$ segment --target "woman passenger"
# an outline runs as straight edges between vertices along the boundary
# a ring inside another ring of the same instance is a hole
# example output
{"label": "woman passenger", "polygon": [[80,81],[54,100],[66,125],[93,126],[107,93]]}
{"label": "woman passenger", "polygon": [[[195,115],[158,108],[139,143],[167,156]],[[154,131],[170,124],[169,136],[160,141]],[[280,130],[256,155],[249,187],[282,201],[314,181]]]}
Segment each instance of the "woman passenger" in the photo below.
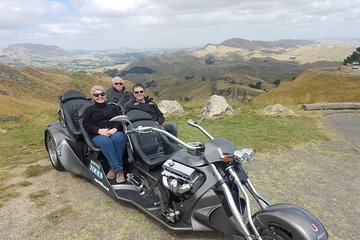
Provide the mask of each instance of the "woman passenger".
{"label": "woman passenger", "polygon": [[112,118],[122,113],[119,107],[108,103],[106,97],[103,86],[95,85],[90,91],[95,104],[88,107],[85,111],[83,124],[85,129],[91,138],[95,146],[100,148],[107,160],[111,168],[107,174],[107,179],[112,179],[116,178],[116,183],[121,183],[125,182],[125,178],[123,170],[123,158],[126,147],[126,139],[125,135],[122,131],[122,125],[118,122],[108,121]]}

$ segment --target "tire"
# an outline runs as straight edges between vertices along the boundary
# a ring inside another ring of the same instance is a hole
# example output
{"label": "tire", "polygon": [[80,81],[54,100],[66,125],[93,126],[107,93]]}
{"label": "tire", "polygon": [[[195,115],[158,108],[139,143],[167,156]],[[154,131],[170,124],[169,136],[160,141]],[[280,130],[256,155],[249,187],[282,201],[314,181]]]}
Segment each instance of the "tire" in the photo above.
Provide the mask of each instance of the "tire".
{"label": "tire", "polygon": [[50,161],[55,169],[58,171],[64,171],[64,169],[59,159],[58,155],[56,151],[57,145],[56,147],[56,142],[52,134],[48,131],[47,130],[45,137],[46,145],[46,149],[48,153]]}
{"label": "tire", "polygon": [[269,240],[267,239],[276,240],[293,240],[291,232],[289,231],[284,227],[280,225],[274,223],[268,225],[268,228],[264,229],[263,228],[260,232],[261,237],[264,239]]}

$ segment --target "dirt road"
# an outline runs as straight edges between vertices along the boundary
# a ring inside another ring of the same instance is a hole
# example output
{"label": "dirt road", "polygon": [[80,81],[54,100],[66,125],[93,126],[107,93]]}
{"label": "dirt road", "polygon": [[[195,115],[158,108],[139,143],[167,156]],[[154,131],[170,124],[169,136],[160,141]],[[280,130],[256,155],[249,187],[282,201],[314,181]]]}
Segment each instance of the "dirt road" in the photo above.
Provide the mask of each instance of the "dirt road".
{"label": "dirt road", "polygon": [[[331,114],[324,116],[324,127],[331,132],[332,140],[323,142],[311,142],[291,149],[285,148],[273,153],[259,153],[256,160],[246,166],[254,184],[263,195],[272,203],[289,202],[302,206],[311,212],[323,222],[333,240],[355,240],[360,238],[360,205],[358,204],[360,192],[360,155],[359,126],[360,112],[352,115],[337,115]],[[117,202],[107,196],[89,182],[65,172],[59,172],[52,170],[36,178],[24,179],[22,174],[25,169],[16,168],[11,174],[18,176],[11,182],[30,181],[31,185],[21,188],[19,195],[0,209],[0,239],[62,239],[180,239],[184,240],[201,239],[238,239],[218,233],[212,233],[174,232],[166,229],[129,204]],[[36,164],[50,165],[46,158]]]}

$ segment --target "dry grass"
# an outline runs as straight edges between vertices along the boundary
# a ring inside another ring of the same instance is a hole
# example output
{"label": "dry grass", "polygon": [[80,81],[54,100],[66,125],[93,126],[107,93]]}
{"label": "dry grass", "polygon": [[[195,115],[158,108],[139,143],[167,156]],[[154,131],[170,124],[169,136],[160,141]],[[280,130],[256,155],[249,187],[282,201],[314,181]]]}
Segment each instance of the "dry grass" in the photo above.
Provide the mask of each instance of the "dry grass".
{"label": "dry grass", "polygon": [[257,97],[253,102],[260,103],[274,104],[277,103],[289,105],[293,105],[306,103],[325,102],[360,102],[360,75],[355,75],[340,73],[333,73],[316,70],[308,70],[293,81],[284,83],[277,88],[273,89],[270,91]]}
{"label": "dry grass", "polygon": [[53,167],[51,165],[43,166],[37,164],[35,165],[28,166],[26,170],[25,171],[25,176],[29,178],[34,177],[40,176],[41,175],[51,170],[53,170]]}
{"label": "dry grass", "polygon": [[41,207],[45,205],[46,203],[44,199],[46,196],[50,195],[50,194],[49,190],[41,190],[34,192],[30,194],[29,195],[30,200],[34,202],[36,206],[37,207]]}
{"label": "dry grass", "polygon": [[288,61],[292,57],[296,57],[296,61],[302,64],[312,62],[320,61],[326,59],[330,61],[343,61],[346,57],[352,53],[357,46],[356,43],[348,43],[348,44],[332,42],[319,42],[319,43],[302,46],[291,48],[282,48],[277,49],[272,53],[265,51],[261,51],[261,49],[256,50],[252,51],[248,49],[244,48],[240,48],[230,47],[222,45],[213,45],[209,44],[203,49],[197,50],[192,53],[195,57],[204,58],[208,53],[213,54],[216,58],[221,59],[228,57],[232,55],[236,55],[242,59],[259,58],[264,58],[269,57],[280,60]]}
{"label": "dry grass", "polygon": [[78,215],[80,213],[75,212],[70,206],[64,206],[46,215],[45,218],[49,221],[54,224],[58,224],[70,218],[72,218]]}

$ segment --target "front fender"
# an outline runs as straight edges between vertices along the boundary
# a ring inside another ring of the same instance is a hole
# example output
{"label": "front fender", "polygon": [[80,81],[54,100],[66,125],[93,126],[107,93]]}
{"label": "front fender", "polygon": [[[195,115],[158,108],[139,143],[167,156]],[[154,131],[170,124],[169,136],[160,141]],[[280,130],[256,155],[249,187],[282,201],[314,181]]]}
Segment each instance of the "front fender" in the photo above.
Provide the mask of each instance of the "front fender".
{"label": "front fender", "polygon": [[267,229],[272,225],[279,225],[283,227],[289,231],[292,235],[292,239],[297,240],[324,240],[328,239],[328,234],[326,230],[320,221],[314,216],[303,208],[290,204],[277,204],[275,205],[271,205],[264,210],[256,213],[253,217],[254,223],[261,232]]}

